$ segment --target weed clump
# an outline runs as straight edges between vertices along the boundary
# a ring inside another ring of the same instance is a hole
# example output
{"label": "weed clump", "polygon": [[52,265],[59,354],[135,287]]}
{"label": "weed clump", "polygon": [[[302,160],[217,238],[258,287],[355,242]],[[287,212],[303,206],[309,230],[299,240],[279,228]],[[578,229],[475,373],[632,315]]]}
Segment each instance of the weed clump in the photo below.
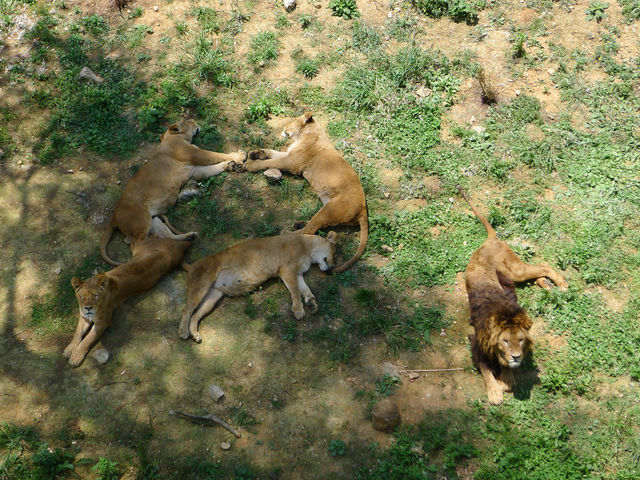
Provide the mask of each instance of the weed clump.
{"label": "weed clump", "polygon": [[479,19],[477,9],[483,6],[485,2],[477,2],[465,0],[411,0],[411,3],[421,12],[428,16],[435,18],[440,18],[446,16],[457,22],[464,22],[470,25],[476,25]]}
{"label": "weed clump", "polygon": [[330,0],[329,7],[332,11],[332,15],[341,17],[347,19],[351,19],[361,16],[357,7],[356,0]]}
{"label": "weed clump", "polygon": [[248,60],[252,65],[261,67],[266,65],[278,57],[280,46],[280,41],[275,33],[271,32],[261,32],[252,38],[251,43],[251,50],[248,55]]}

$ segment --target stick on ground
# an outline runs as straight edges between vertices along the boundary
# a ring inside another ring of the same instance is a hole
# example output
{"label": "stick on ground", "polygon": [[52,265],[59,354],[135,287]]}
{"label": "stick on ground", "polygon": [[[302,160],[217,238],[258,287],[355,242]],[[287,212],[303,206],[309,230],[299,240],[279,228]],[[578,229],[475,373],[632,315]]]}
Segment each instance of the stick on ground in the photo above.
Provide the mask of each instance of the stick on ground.
{"label": "stick on ground", "polygon": [[424,372],[432,373],[443,372],[458,371],[462,371],[465,369],[463,368],[444,368],[440,369],[428,369],[406,370],[400,370],[403,372],[417,372],[415,373]]}
{"label": "stick on ground", "polygon": [[200,422],[210,422],[218,424],[233,434],[236,438],[240,438],[241,434],[231,426],[218,417],[208,412],[205,416],[195,415],[171,409],[169,412],[170,415],[186,418],[193,421]]}

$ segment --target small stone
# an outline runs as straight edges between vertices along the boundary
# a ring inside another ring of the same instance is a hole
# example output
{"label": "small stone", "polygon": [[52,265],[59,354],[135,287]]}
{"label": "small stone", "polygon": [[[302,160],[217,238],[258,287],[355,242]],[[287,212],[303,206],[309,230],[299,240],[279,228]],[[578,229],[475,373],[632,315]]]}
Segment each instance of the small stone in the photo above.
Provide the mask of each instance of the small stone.
{"label": "small stone", "polygon": [[279,182],[282,178],[282,173],[279,169],[275,168],[271,168],[264,171],[264,175],[270,183],[275,183]]}
{"label": "small stone", "polygon": [[318,9],[322,8],[322,5],[318,3],[319,4],[316,4],[314,5],[316,9]]}
{"label": "small stone", "polygon": [[92,356],[96,361],[97,363],[102,365],[107,363],[110,357],[110,352],[103,348],[99,348],[99,349],[94,351],[92,355]]}
{"label": "small stone", "polygon": [[410,381],[412,382],[418,378],[419,378],[420,375],[418,373],[414,372],[409,372],[408,375]]}
{"label": "small stone", "polygon": [[0,158],[1,160],[4,156],[4,152],[1,148],[0,150]]}
{"label": "small stone", "polygon": [[221,445],[221,449],[227,451],[225,450],[229,450],[231,447],[230,443],[226,442],[222,442]]}
{"label": "small stone", "polygon": [[78,78],[84,78],[91,81],[98,83],[103,83],[104,81],[102,78],[95,74],[92,70],[87,67],[83,67],[78,76]]}
{"label": "small stone", "polygon": [[518,96],[522,93],[521,92],[520,90],[515,90],[515,95]]}
{"label": "small stone", "polygon": [[247,365],[248,368],[251,368],[253,365],[252,361],[251,363],[250,361]]}
{"label": "small stone", "polygon": [[287,12],[291,12],[296,9],[297,4],[296,1],[297,0],[284,0],[283,3],[283,5],[284,7]]}
{"label": "small stone", "polygon": [[388,16],[387,14],[388,18],[390,18],[390,20],[393,16],[393,12],[389,11],[391,12],[388,12]]}
{"label": "small stone", "polygon": [[390,193],[388,192],[384,192],[384,196],[385,198],[389,198],[390,197]]}
{"label": "small stone", "polygon": [[154,6],[153,9],[156,13],[159,9],[159,8],[158,6]]}
{"label": "small stone", "polygon": [[446,334],[445,330],[441,330],[440,335],[441,336],[446,336]]}
{"label": "small stone", "polygon": [[554,69],[550,68],[547,71],[547,72],[549,75],[553,75],[555,73]]}
{"label": "small stone", "polygon": [[478,134],[483,134],[486,130],[487,129],[482,126],[478,125],[475,125],[471,127],[471,130],[477,133]]}
{"label": "small stone", "polygon": [[391,253],[395,250],[393,248],[387,245],[383,245],[382,244],[381,249],[387,252]]}
{"label": "small stone", "polygon": [[382,374],[391,377],[400,378],[400,373],[397,367],[391,363],[389,362],[384,362],[382,365]]}
{"label": "small stone", "polygon": [[225,395],[224,391],[218,386],[216,385],[210,385],[209,389],[209,393],[212,398],[217,402],[221,400]]}
{"label": "small stone", "polygon": [[377,430],[387,432],[392,430],[400,424],[401,419],[398,407],[391,399],[386,398],[375,404],[372,410],[372,417],[373,427]]}
{"label": "small stone", "polygon": [[74,172],[74,170],[72,169],[68,169],[67,168],[66,173],[71,174],[75,173]]}
{"label": "small stone", "polygon": [[416,92],[416,96],[417,94],[420,98],[424,98],[429,96],[432,94],[432,90],[423,86],[421,86]]}
{"label": "small stone", "polygon": [[58,269],[57,267],[54,271],[56,275],[60,275],[62,270],[59,266]]}
{"label": "small stone", "polygon": [[186,202],[192,199],[203,195],[203,193],[200,189],[194,188],[188,188],[183,190],[182,190],[179,195],[178,200],[180,202]]}
{"label": "small stone", "polygon": [[267,64],[263,61],[260,61],[258,65],[260,66],[258,67],[262,67],[261,68],[265,66]]}

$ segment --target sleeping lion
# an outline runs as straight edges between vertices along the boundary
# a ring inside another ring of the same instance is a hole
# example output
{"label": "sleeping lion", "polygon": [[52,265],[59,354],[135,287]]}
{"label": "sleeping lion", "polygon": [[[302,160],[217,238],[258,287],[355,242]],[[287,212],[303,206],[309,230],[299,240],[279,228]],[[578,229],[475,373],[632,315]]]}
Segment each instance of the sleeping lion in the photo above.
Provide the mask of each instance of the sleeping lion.
{"label": "sleeping lion", "polygon": [[187,282],[187,304],[179,328],[179,336],[184,339],[192,338],[198,343],[202,342],[198,329],[198,322],[213,309],[216,304],[224,295],[235,296],[249,292],[269,279],[275,277],[280,277],[289,291],[292,299],[292,308],[295,318],[299,320],[305,316],[301,295],[312,313],[318,309],[315,297],[305,282],[303,276],[313,263],[317,264],[322,271],[328,272],[333,266],[335,250],[336,233],[332,231],[328,234],[326,239],[316,235],[285,233],[277,236],[247,240],[218,253],[201,259],[191,265],[183,263],[183,268],[188,271]]}

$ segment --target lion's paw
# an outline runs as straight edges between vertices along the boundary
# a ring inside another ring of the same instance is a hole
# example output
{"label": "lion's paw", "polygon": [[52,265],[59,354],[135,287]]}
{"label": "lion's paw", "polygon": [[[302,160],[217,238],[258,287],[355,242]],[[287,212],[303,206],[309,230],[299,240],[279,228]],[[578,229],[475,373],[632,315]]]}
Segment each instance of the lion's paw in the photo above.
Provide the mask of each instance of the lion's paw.
{"label": "lion's paw", "polygon": [[72,354],[76,346],[74,343],[70,343],[65,349],[63,353],[63,355],[67,358],[69,358]]}
{"label": "lion's paw", "polygon": [[315,297],[311,297],[306,300],[305,299],[305,304],[310,312],[315,314],[318,310],[318,305],[316,300]]}
{"label": "lion's paw", "polygon": [[268,154],[265,150],[261,149],[257,149],[250,152],[249,151],[248,158],[251,160],[261,160],[268,159],[270,158]]}
{"label": "lion's paw", "polygon": [[198,233],[196,232],[188,232],[186,238],[187,241],[193,241],[197,239],[198,235]]}
{"label": "lion's paw", "polygon": [[305,221],[298,221],[294,223],[293,228],[295,230],[299,230],[305,227],[306,223]]}
{"label": "lion's paw", "polygon": [[202,342],[202,338],[199,332],[195,332],[192,336],[194,342],[199,344]]}
{"label": "lion's paw", "polygon": [[77,349],[72,353],[70,357],[69,362],[71,366],[75,368],[82,364],[85,358],[87,352],[83,352]]}
{"label": "lion's paw", "polygon": [[233,172],[240,173],[246,172],[246,165],[243,163],[238,162],[234,161],[230,161],[227,167],[227,171]]}
{"label": "lion's paw", "polygon": [[294,316],[297,320],[300,320],[305,317],[304,316],[305,314],[304,309],[301,304],[299,307],[300,308],[292,307],[292,308]]}
{"label": "lion's paw", "polygon": [[248,153],[244,151],[239,151],[232,153],[232,161],[239,163],[245,163],[248,157]]}
{"label": "lion's paw", "polygon": [[503,389],[498,386],[494,387],[496,388],[488,388],[487,391],[488,399],[490,404],[495,405],[500,405],[503,401]]}

